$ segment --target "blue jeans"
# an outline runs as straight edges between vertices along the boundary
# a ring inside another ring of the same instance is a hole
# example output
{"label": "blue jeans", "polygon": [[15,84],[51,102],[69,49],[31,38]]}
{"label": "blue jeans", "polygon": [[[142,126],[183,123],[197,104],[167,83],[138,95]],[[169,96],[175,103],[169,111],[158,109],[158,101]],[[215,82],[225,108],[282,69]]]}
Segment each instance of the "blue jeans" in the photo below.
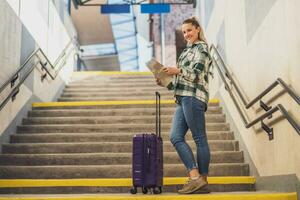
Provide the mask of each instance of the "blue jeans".
{"label": "blue jeans", "polygon": [[[205,112],[207,108],[207,104],[199,100],[194,97],[184,96],[176,96],[176,100],[177,106],[174,114],[171,131],[170,140],[174,146],[181,159],[188,171],[188,172],[193,169],[198,168],[200,175],[207,175],[210,161],[210,150],[208,144],[205,125]],[[193,153],[191,149],[185,140],[185,136],[188,130],[189,128],[192,133],[193,138],[197,148],[197,164],[196,164]]]}

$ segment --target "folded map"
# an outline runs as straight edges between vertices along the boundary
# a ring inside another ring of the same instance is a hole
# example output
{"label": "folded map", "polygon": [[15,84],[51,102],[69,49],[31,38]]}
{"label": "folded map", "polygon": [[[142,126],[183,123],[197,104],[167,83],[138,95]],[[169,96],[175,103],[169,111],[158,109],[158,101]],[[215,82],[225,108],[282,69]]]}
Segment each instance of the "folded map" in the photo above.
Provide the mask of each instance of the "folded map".
{"label": "folded map", "polygon": [[161,84],[163,87],[167,87],[172,81],[173,79],[173,75],[170,75],[163,71],[163,65],[153,58],[151,60],[146,63],[146,65],[153,74],[155,78],[161,79],[160,80]]}

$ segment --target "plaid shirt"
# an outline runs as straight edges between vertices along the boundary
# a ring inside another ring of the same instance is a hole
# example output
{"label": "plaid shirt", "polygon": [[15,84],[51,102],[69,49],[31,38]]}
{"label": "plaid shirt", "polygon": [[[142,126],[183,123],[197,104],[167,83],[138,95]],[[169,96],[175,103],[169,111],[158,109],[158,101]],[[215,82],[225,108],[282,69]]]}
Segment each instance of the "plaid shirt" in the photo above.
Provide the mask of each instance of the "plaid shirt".
{"label": "plaid shirt", "polygon": [[207,44],[201,41],[199,41],[191,45],[188,44],[179,57],[177,65],[180,70],[181,68],[181,73],[175,76],[171,85],[169,85],[168,89],[174,89],[174,95],[183,96],[193,96],[202,101],[208,103],[209,96],[208,87],[208,72],[209,64],[211,59],[208,48]]}

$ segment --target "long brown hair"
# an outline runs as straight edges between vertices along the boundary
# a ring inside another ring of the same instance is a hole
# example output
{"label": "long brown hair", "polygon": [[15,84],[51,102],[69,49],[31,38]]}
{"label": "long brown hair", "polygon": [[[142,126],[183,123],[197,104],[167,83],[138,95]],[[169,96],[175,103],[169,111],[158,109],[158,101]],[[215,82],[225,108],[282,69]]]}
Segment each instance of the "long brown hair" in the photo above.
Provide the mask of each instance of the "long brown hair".
{"label": "long brown hair", "polygon": [[184,21],[182,24],[191,24],[197,28],[199,27],[200,31],[199,32],[198,39],[201,41],[205,42],[207,45],[207,41],[204,35],[204,33],[203,29],[198,21],[195,17],[191,17],[193,18],[189,18],[185,20]]}

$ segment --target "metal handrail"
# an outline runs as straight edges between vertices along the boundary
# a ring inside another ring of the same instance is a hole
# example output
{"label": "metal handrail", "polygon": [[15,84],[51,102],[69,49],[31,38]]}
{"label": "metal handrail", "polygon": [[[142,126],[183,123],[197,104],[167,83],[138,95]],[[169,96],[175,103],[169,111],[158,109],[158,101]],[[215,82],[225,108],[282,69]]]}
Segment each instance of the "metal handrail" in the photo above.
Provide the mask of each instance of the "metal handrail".
{"label": "metal handrail", "polygon": [[280,78],[279,78],[274,82],[266,89],[264,91],[251,101],[245,106],[247,109],[251,107],[253,105],[269,92],[278,85],[281,85],[288,94],[296,101],[299,106],[300,104],[300,98],[284,81]]}
{"label": "metal handrail", "polygon": [[[10,84],[11,84],[11,88],[14,88],[11,91],[0,105],[0,112],[2,109],[6,104],[9,100],[11,97],[13,101],[14,100],[19,91],[19,88],[31,73],[38,63],[40,65],[43,71],[44,69],[46,73],[42,76],[42,81],[48,75],[50,76],[53,81],[57,76],[63,65],[60,65],[58,69],[56,70],[55,70],[55,66],[61,61],[63,57],[67,57],[70,55],[71,51],[70,52],[66,54],[66,52],[72,43],[73,45],[73,39],[72,38],[55,61],[54,64],[52,64],[41,48],[36,49],[26,60],[12,77],[2,85],[0,89],[0,93]],[[23,70],[24,70],[26,66],[34,57],[38,57],[39,61],[30,66],[29,70],[27,72],[18,83],[15,87],[14,85],[15,81],[19,78],[19,73]],[[55,72],[54,76],[47,67],[48,63],[50,65],[52,69],[56,71]],[[43,57],[43,60],[40,56],[39,53],[41,53]],[[43,61],[44,58],[46,61],[45,63],[41,61]]]}
{"label": "metal handrail", "polygon": [[210,48],[210,52],[213,49],[217,54],[220,59],[221,62],[225,71],[225,76],[229,78],[232,84],[236,90],[242,101],[245,106],[247,104],[246,101],[245,97],[244,97],[236,83],[229,72],[227,65],[226,65],[222,56],[219,52],[217,48],[212,44]]}
{"label": "metal handrail", "polygon": [[263,123],[262,124],[262,128],[268,133],[270,141],[273,137],[273,129],[268,127],[264,124],[262,120],[266,118],[271,116],[274,112],[280,111],[283,115],[289,122],[300,136],[300,127],[298,123],[293,119],[284,107],[280,104],[272,108],[268,107],[265,113],[253,120],[249,122],[245,116],[237,100],[230,89],[228,82],[226,80],[225,75],[229,79],[234,88],[237,92],[238,96],[243,103],[246,109],[250,108],[252,106],[268,93],[274,88],[278,85],[281,85],[296,102],[300,105],[300,99],[298,95],[280,78],[279,78],[266,89],[251,101],[248,104],[245,99],[245,98],[238,87],[236,83],[230,74],[228,68],[225,63],[217,48],[212,44],[210,50],[212,53],[212,49],[216,52],[222,64],[222,66],[226,73],[223,73],[216,59],[212,56],[212,60],[216,67],[221,78],[225,85],[225,88],[229,93],[237,109],[240,116],[241,117],[246,128],[250,128],[251,127],[259,122]]}
{"label": "metal handrail", "polygon": [[290,88],[280,77],[260,94],[252,100],[247,103],[247,102],[236,83],[229,72],[227,65],[224,63],[224,59],[223,58],[216,47],[212,44],[210,48],[211,49],[213,49],[217,54],[226,72],[226,75],[229,79],[232,84],[236,90],[239,96],[246,108],[247,109],[251,107],[253,105],[269,92],[278,85],[281,85],[288,94],[296,101],[299,106],[300,104],[300,97],[294,92],[292,88]]}
{"label": "metal handrail", "polygon": [[88,70],[86,65],[83,59],[79,57],[80,60],[82,65],[83,65],[84,72],[85,71],[87,71]]}
{"label": "metal handrail", "polygon": [[87,67],[83,59],[82,60],[81,52],[84,50],[80,49],[80,46],[76,40],[75,39],[75,44],[77,48],[76,49],[76,53],[74,55],[74,60],[76,55],[76,59],[79,59],[80,63],[80,67],[76,69],[79,71],[82,71],[82,69],[81,65],[83,65],[83,68],[86,72],[87,68]]}
{"label": "metal handrail", "polygon": [[[69,42],[63,50],[58,57],[54,62],[53,65],[50,61],[41,48],[38,49],[41,54],[43,55],[44,59],[46,59],[46,63],[41,63],[41,64],[43,68],[51,78],[53,80],[55,79],[57,75],[61,68],[61,66],[59,69],[55,70],[55,66],[57,65],[66,54],[66,52],[70,45],[73,44],[73,40],[70,40]],[[53,76],[48,69],[48,68],[44,67],[48,64],[50,65],[52,69],[53,69],[57,72]],[[42,60],[37,53],[37,57],[38,57],[40,61]]]}
{"label": "metal handrail", "polygon": [[229,94],[231,97],[236,107],[237,108],[241,118],[242,118],[243,121],[245,125],[248,123],[246,118],[243,113],[238,103],[231,90],[229,90],[229,86],[224,75],[221,70],[217,62],[213,58],[213,63],[215,63],[217,67],[217,69],[221,78],[225,85],[225,87],[229,93]]}
{"label": "metal handrail", "polygon": [[[54,69],[55,64],[52,65],[51,63],[41,48],[38,48],[29,56],[21,66],[14,74],[14,75],[3,84],[0,89],[0,93],[6,88],[8,84],[10,84],[15,77],[24,69],[29,61],[35,56],[37,56],[37,53],[40,51],[46,60],[48,64],[49,63],[52,69]],[[65,54],[65,52],[70,45],[71,43],[72,45],[72,39],[66,46],[62,52],[56,60],[55,63],[57,63]],[[44,68],[45,68],[43,64],[42,66]],[[41,60],[40,57],[39,59]],[[51,77],[50,73],[49,74]]]}
{"label": "metal handrail", "polygon": [[0,94],[7,86],[7,85],[11,83],[13,79],[14,81],[15,77],[17,77],[21,70],[22,71],[23,69],[31,59],[37,52],[38,51],[40,50],[38,49],[34,51],[25,61],[22,65],[17,71],[18,72],[14,72],[16,73],[2,85],[0,89]]}
{"label": "metal handrail", "polygon": [[35,65],[32,65],[30,69],[22,79],[22,80],[18,82],[18,83],[12,90],[0,105],[0,112],[6,104],[10,99],[11,97],[13,101],[14,100],[16,95],[18,94],[19,90],[19,88],[31,73],[35,67]]}

